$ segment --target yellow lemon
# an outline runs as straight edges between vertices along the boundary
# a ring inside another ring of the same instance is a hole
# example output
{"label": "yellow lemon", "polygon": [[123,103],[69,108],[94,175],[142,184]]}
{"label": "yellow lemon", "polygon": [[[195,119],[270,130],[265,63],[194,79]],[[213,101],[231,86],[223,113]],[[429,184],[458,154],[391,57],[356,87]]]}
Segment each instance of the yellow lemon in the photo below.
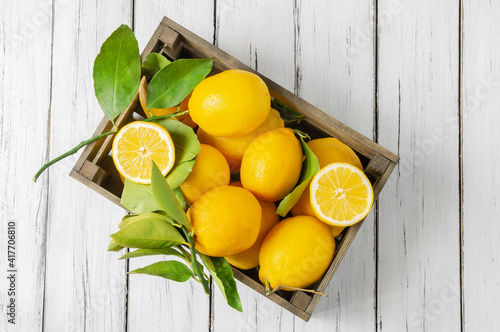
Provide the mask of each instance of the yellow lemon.
{"label": "yellow lemon", "polygon": [[206,132],[214,136],[231,137],[236,137],[248,134],[264,122],[270,112],[270,95],[267,86],[259,76],[250,72],[241,70],[228,70],[207,78],[197,85],[193,91],[189,104],[190,113],[193,120]]}
{"label": "yellow lemon", "polygon": [[[231,265],[240,269],[246,270],[257,267],[259,264],[259,253],[261,245],[269,231],[279,222],[279,217],[276,213],[276,206],[273,202],[269,202],[258,200],[259,203],[262,209],[262,216],[260,226],[260,230],[256,241],[249,249],[237,254],[225,257],[226,259]],[[241,187],[241,182],[234,182],[229,185]]]}
{"label": "yellow lemon", "polygon": [[259,256],[260,264],[259,277],[262,283],[269,282],[271,288],[275,288],[279,285],[285,287],[303,288],[307,287],[320,279],[329,267],[335,251],[335,241],[327,225],[314,217],[308,216],[299,216],[285,219],[272,228],[262,244]]}
{"label": "yellow lemon", "polygon": [[222,154],[212,146],[201,144],[201,149],[196,158],[192,171],[180,186],[180,188],[188,204],[192,204],[200,196],[210,190],[217,187],[229,184],[230,178],[230,171],[227,162]]}
{"label": "yellow lemon", "polygon": [[241,165],[240,176],[243,187],[249,190],[258,198],[267,201],[276,201],[281,199],[287,195],[295,186],[299,178],[301,170],[303,157],[301,145],[290,128],[278,128],[266,132],[258,136],[249,146],[244,154]]}
{"label": "yellow lemon", "polygon": [[201,128],[198,129],[197,135],[200,142],[206,144],[213,146],[219,150],[225,157],[229,165],[232,172],[239,172],[241,162],[244,153],[252,141],[261,134],[272,129],[284,127],[284,122],[278,111],[271,109],[267,118],[261,125],[251,132],[245,135],[238,137],[223,137],[211,135],[206,132]]}
{"label": "yellow lemon", "polygon": [[213,189],[207,192],[197,199],[193,205],[189,209],[187,214],[194,231],[196,244],[195,248],[202,253],[209,256],[220,257],[233,255],[248,249],[253,245],[257,238],[260,228],[260,222],[262,215],[262,209],[256,198],[246,189],[232,186],[222,186]]}

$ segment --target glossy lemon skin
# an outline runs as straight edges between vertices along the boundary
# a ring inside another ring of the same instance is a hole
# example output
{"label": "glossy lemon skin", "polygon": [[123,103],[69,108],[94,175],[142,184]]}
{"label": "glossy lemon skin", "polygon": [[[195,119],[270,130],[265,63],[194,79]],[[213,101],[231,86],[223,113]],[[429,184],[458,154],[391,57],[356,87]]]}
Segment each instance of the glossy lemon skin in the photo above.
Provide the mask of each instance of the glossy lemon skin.
{"label": "glossy lemon skin", "polygon": [[[253,245],[248,249],[238,254],[224,257],[233,266],[240,269],[245,270],[257,267],[259,264],[259,253],[262,243],[269,232],[279,221],[279,217],[276,213],[276,206],[273,202],[269,202],[258,200],[262,210],[262,215],[260,229],[257,239]],[[234,182],[229,185],[241,187],[241,182]]]}
{"label": "glossy lemon skin", "polygon": [[210,145],[218,149],[224,156],[228,162],[231,172],[239,172],[241,163],[244,153],[253,140],[261,134],[267,131],[277,128],[284,128],[284,122],[278,111],[271,109],[267,118],[260,126],[248,134],[238,137],[223,137],[211,135],[206,132],[201,128],[198,129],[197,134],[199,141],[202,143]]}
{"label": "glossy lemon skin", "polygon": [[194,122],[206,132],[214,136],[227,137],[237,137],[245,135],[253,131],[265,121],[270,111],[270,93],[264,81],[256,74],[241,70],[228,70],[204,79],[193,91],[189,104],[190,113]]}
{"label": "glossy lemon skin", "polygon": [[240,176],[243,187],[249,190],[258,198],[270,202],[277,201],[285,197],[294,187],[299,179],[302,165],[303,154],[301,145],[290,128],[280,128],[268,131],[258,136],[249,146],[245,152],[241,163]]}
{"label": "glossy lemon skin", "polygon": [[260,250],[259,259],[260,263],[259,276],[262,283],[269,282],[271,288],[275,288],[279,285],[286,287],[304,288],[309,286],[320,279],[329,267],[335,251],[335,241],[327,225],[314,217],[306,216],[299,216],[285,219],[272,228],[264,240]]}
{"label": "glossy lemon skin", "polygon": [[213,189],[202,195],[190,208],[187,213],[195,235],[196,244],[195,248],[205,255],[216,257],[222,257],[237,254],[250,248],[255,242],[260,230],[260,223],[262,216],[262,210],[258,201],[250,192],[245,189],[232,186],[222,186]]}
{"label": "glossy lemon skin", "polygon": [[194,203],[201,195],[214,188],[224,185],[228,185],[230,180],[230,171],[226,160],[222,154],[215,148],[209,145],[201,144],[201,148],[200,152],[197,156],[192,171],[180,186],[180,188],[188,204]]}

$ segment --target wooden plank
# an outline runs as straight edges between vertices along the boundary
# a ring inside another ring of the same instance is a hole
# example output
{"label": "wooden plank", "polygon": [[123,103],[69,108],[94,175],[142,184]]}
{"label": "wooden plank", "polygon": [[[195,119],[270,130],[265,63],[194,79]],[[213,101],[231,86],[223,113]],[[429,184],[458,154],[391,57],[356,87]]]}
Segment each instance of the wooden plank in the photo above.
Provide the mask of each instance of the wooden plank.
{"label": "wooden plank", "polygon": [[[158,331],[162,330],[183,331],[208,331],[210,318],[210,298],[204,294],[201,284],[191,281],[182,284],[155,277],[148,276],[132,275],[129,280],[128,331]],[[140,50],[144,48],[158,25],[165,15],[182,25],[207,39],[211,41],[213,34],[213,2],[206,1],[202,2],[192,0],[186,1],[166,1],[157,0],[145,2],[135,1],[134,30],[139,42]],[[143,259],[139,258],[130,261],[130,270],[145,266],[162,258],[148,257]]]}
{"label": "wooden plank", "polygon": [[459,144],[458,118],[459,64],[459,2],[454,0],[435,1],[429,0],[416,2],[379,0],[378,93],[379,98],[378,129],[379,143],[396,152],[402,159],[381,195],[379,205],[378,243],[377,306],[377,326],[379,331],[460,331],[460,297],[455,286],[459,280],[460,263],[459,166],[458,150]]}
{"label": "wooden plank", "polygon": [[[373,1],[323,1],[312,3],[299,0],[300,11],[298,15],[298,34],[299,42],[296,48],[296,91],[299,96],[338,120],[369,138],[373,136],[374,93],[374,52],[372,23],[374,18]],[[329,297],[325,298],[315,294],[312,304],[319,302],[308,324],[296,319],[295,331],[322,331],[331,330],[334,325],[338,331],[375,331],[375,238],[374,214],[372,211],[362,223],[350,227],[337,251],[334,262],[328,273],[335,272],[328,287],[323,283],[319,285]],[[339,139],[360,150],[360,146],[368,146],[368,144],[354,144],[340,136]],[[361,30],[366,39],[362,45],[358,44],[357,35]],[[373,159],[377,153],[361,150]],[[353,243],[346,251],[345,244]],[[342,262],[337,260],[344,255]],[[324,122],[319,118],[317,123]]]}
{"label": "wooden plank", "polygon": [[[293,91],[294,81],[294,34],[293,1],[287,0],[281,0],[272,2],[230,1],[217,1],[216,18],[216,46],[289,90]],[[237,281],[238,288],[242,301],[243,313],[239,313],[228,307],[219,291],[215,292],[213,325],[215,331],[225,331],[229,330],[244,331],[293,331],[294,315]]]}
{"label": "wooden plank", "polygon": [[[498,278],[500,274],[500,227],[498,213],[500,209],[498,201],[500,193],[498,166],[500,162],[498,151],[500,151],[500,133],[497,128],[500,121],[499,107],[500,103],[500,65],[498,61],[500,50],[500,42],[498,38],[500,7],[499,1],[468,1],[463,1],[463,78],[462,83],[463,127],[463,144],[463,221],[462,236],[463,246],[462,250],[463,258],[463,331],[499,331],[500,293]],[[452,112],[450,118],[456,120],[457,114]]]}
{"label": "wooden plank", "polygon": [[[47,239],[47,271],[44,322],[44,331],[72,331],[76,330],[99,331],[124,331],[126,324],[126,262],[117,260],[117,253],[108,253],[109,234],[115,232],[124,211],[67,176],[78,156],[73,156],[51,168]],[[93,92],[92,69],[94,60],[104,40],[122,23],[130,23],[131,11],[131,1],[64,2],[55,1],[54,14],[53,61],[53,85],[51,111],[50,154],[52,158],[59,155],[81,141],[89,137],[101,120],[102,114]]]}
{"label": "wooden plank", "polygon": [[[0,18],[0,153],[2,160],[0,167],[0,181],[2,189],[0,196],[0,212],[1,218],[0,239],[1,274],[0,283],[0,331],[40,331],[44,313],[43,303],[45,276],[45,247],[47,202],[49,189],[47,173],[40,177],[36,184],[30,180],[41,165],[46,162],[48,138],[48,122],[50,106],[51,63],[52,1],[24,1],[21,7],[18,3],[8,2],[2,3]],[[6,306],[10,304],[10,283],[8,270],[16,270],[15,289],[15,325],[8,322],[10,310]],[[8,264],[8,249],[8,225],[11,221],[15,223],[15,258],[13,269]]]}

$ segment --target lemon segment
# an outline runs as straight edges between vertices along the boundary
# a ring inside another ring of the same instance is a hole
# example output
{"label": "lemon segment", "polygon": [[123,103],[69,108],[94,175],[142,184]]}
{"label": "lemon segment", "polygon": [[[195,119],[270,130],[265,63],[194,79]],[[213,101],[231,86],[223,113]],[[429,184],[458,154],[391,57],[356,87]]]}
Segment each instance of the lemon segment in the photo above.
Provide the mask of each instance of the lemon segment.
{"label": "lemon segment", "polygon": [[314,177],[310,185],[310,197],[311,205],[317,217],[325,223],[335,226],[349,226],[354,224],[365,218],[371,209],[373,202],[373,189],[367,177],[359,168],[347,163],[332,163],[320,170]]}
{"label": "lemon segment", "polygon": [[158,124],[140,121],[135,121],[123,127],[116,135],[113,141],[112,150],[112,157],[115,165],[119,173],[125,178],[136,183],[147,184],[151,184],[151,174],[152,163],[153,159],[164,176],[172,169],[175,161],[175,148],[170,135],[167,130]]}

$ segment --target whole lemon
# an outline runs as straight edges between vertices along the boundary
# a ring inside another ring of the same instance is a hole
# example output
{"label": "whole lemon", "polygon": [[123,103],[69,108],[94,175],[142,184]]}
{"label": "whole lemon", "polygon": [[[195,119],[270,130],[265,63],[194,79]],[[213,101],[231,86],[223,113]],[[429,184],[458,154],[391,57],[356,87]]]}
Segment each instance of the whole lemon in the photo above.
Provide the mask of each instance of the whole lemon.
{"label": "whole lemon", "polygon": [[206,132],[201,128],[198,129],[197,135],[200,142],[206,144],[210,145],[218,149],[225,157],[229,165],[232,172],[239,172],[241,162],[244,153],[250,144],[256,137],[265,132],[272,129],[284,127],[284,122],[278,111],[271,109],[267,118],[261,125],[251,132],[245,135],[238,137],[223,137],[211,135]]}
{"label": "whole lemon", "polygon": [[245,152],[241,164],[240,176],[243,187],[252,192],[257,198],[271,202],[279,200],[286,196],[295,186],[299,178],[301,170],[303,157],[301,145],[290,128],[279,128],[265,132],[254,139]]}
{"label": "whole lemon", "polygon": [[299,216],[285,219],[272,228],[262,244],[259,256],[260,265],[259,276],[262,283],[266,280],[270,283],[270,287],[274,288],[280,285],[285,287],[305,288],[318,281],[328,268],[333,258],[335,250],[335,241],[327,225],[315,217],[305,216]]}
{"label": "whole lemon", "polygon": [[[320,169],[334,162],[345,162],[357,167],[362,170],[364,170],[359,158],[353,150],[349,147],[335,138],[330,137],[326,138],[314,139],[307,143],[308,146],[318,159]],[[310,203],[310,190],[308,186],[297,203],[292,208],[290,212],[294,216],[303,215],[316,216]],[[334,234],[340,230],[336,229]],[[337,235],[340,234],[341,230]]]}
{"label": "whole lemon", "polygon": [[236,137],[248,134],[254,130],[266,120],[270,110],[270,93],[264,81],[257,75],[247,71],[239,70],[228,70],[207,78],[196,86],[189,101],[189,109],[193,121],[206,132],[212,135],[226,137]]}
{"label": "whole lemon", "polygon": [[203,194],[212,189],[224,185],[228,185],[230,180],[230,171],[226,160],[222,154],[215,148],[209,145],[201,144],[201,148],[200,152],[197,156],[192,170],[188,176],[180,186],[180,188],[184,196],[187,203],[191,204]]}
{"label": "whole lemon", "polygon": [[[259,253],[261,245],[269,231],[279,222],[279,217],[276,213],[276,206],[273,202],[269,202],[258,200],[259,203],[262,209],[262,216],[260,226],[260,230],[256,241],[249,249],[237,254],[225,257],[226,259],[231,265],[240,269],[246,270],[254,268],[259,265]],[[232,186],[237,186],[241,187],[241,182],[234,182],[229,184]]]}
{"label": "whole lemon", "polygon": [[262,215],[262,210],[258,201],[250,192],[245,189],[232,186],[221,186],[208,191],[196,200],[187,213],[195,235],[196,247],[200,252],[209,256],[220,257],[233,255],[248,249],[253,245],[257,238],[260,228],[260,223]]}

